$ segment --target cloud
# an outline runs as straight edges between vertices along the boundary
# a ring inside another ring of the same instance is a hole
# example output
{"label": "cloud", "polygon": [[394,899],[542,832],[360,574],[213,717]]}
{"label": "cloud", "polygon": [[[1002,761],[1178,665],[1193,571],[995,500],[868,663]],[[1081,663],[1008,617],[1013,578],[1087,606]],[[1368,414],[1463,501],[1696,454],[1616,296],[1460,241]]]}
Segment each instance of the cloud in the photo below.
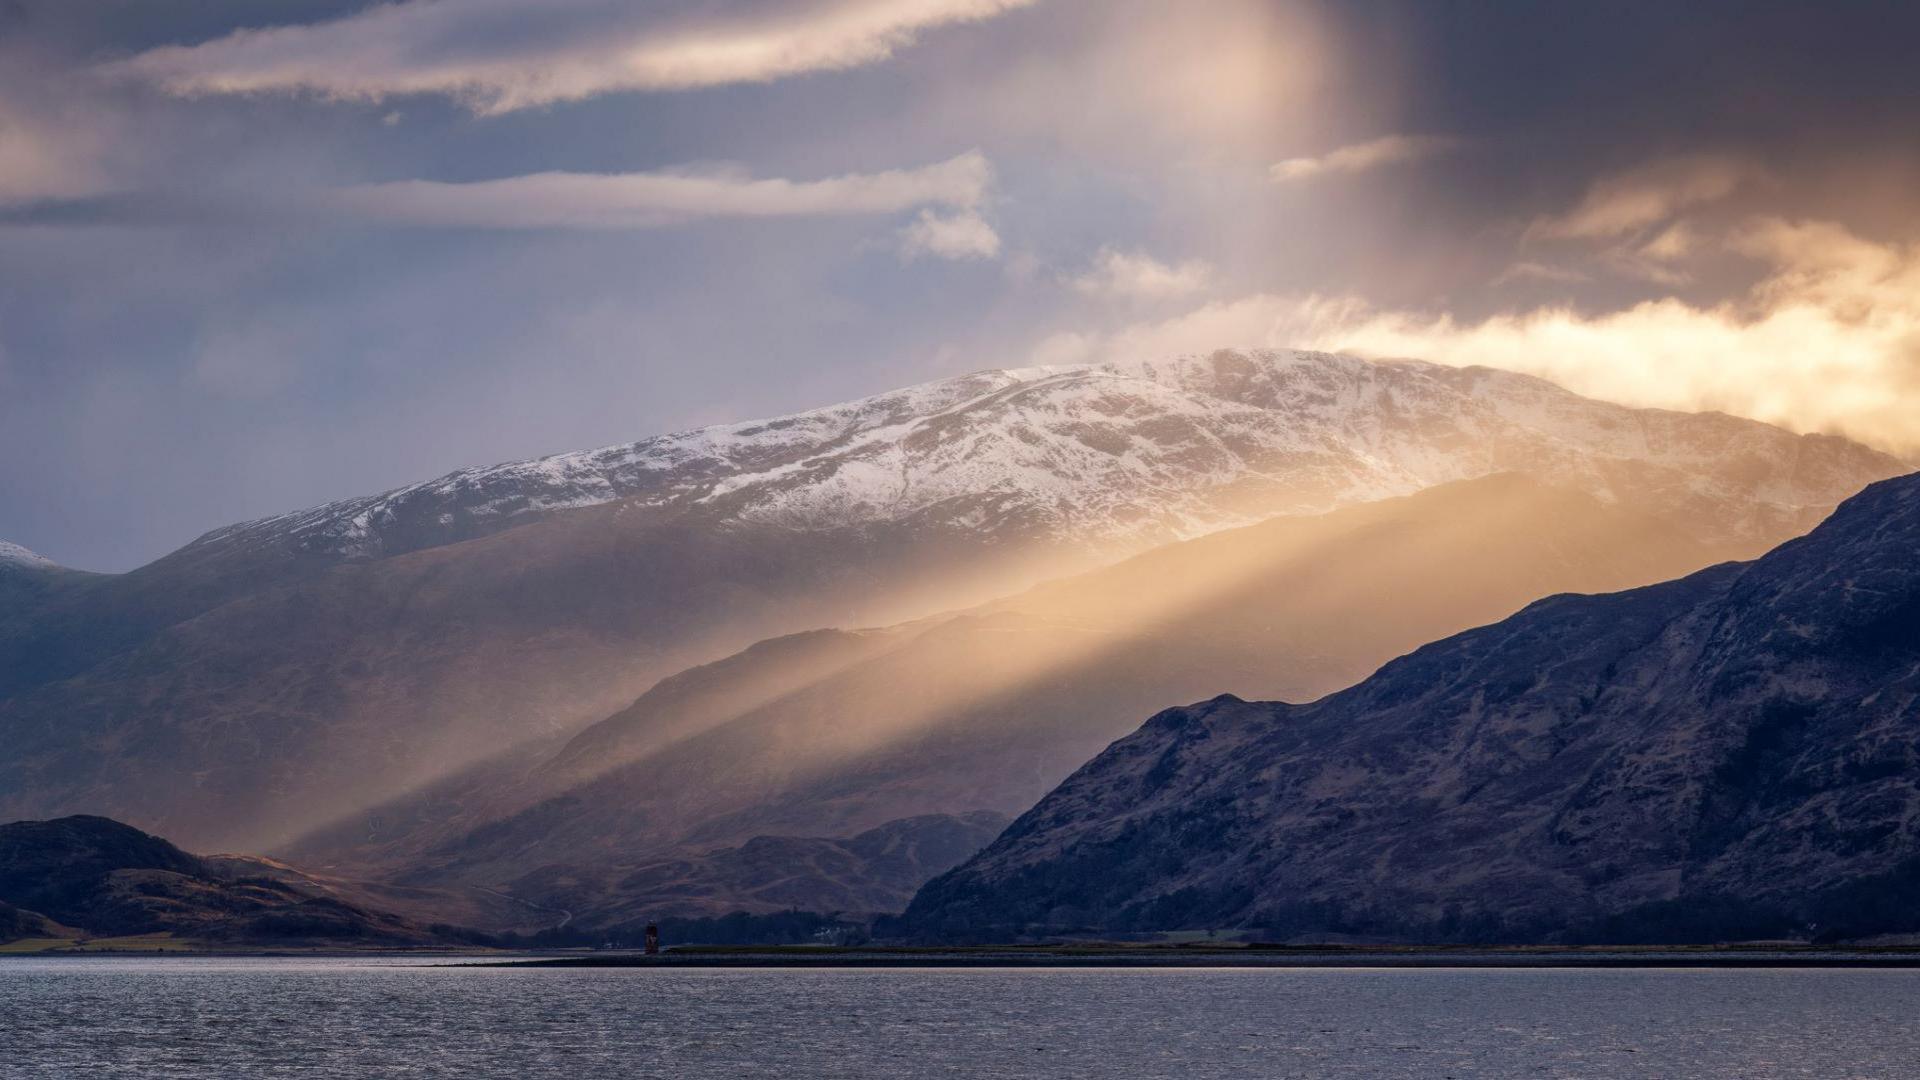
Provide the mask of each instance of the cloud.
{"label": "cloud", "polygon": [[1213,278],[1213,268],[1209,263],[1196,259],[1174,264],[1164,263],[1144,253],[1128,253],[1104,247],[1095,257],[1091,268],[1069,282],[1074,289],[1088,296],[1137,300],[1162,300],[1183,297],[1207,288]]}
{"label": "cloud", "polygon": [[0,102],[0,204],[32,202],[43,199],[69,198],[96,193],[103,183],[96,147],[90,140],[71,138],[37,124],[32,119],[8,110],[4,102]]}
{"label": "cloud", "polygon": [[745,83],[763,83],[807,73],[847,69],[885,60],[930,28],[986,20],[1038,0],[801,0],[785,3],[699,5],[691,14],[660,14],[659,6],[595,0],[404,0],[315,24],[237,31],[203,44],[156,48],[109,66],[108,71],[158,84],[175,95],[303,91],[334,99],[375,100],[402,94],[441,94],[488,115],[622,91],[672,91]]}
{"label": "cloud", "polygon": [[1674,224],[1641,246],[1636,253],[1643,257],[1663,262],[1670,262],[1687,257],[1698,247],[1699,241],[1694,229],[1689,223],[1682,221]]}
{"label": "cloud", "polygon": [[1566,284],[1583,283],[1593,280],[1589,274],[1572,268],[1530,260],[1524,260],[1510,265],[1488,283],[1497,286],[1519,281],[1536,281]]}
{"label": "cloud", "polygon": [[1048,336],[1030,350],[1028,360],[1029,364],[1040,366],[1063,366],[1083,364],[1096,360],[1096,350],[1115,351],[1111,342],[1103,342],[1093,335],[1075,332],[1063,332]]}
{"label": "cloud", "polygon": [[1671,287],[1689,284],[1694,280],[1690,272],[1678,264],[1695,254],[1701,245],[1694,228],[1687,221],[1679,221],[1661,231],[1651,239],[1643,241],[1636,237],[1609,247],[1599,253],[1596,259],[1599,265],[1618,275]]}
{"label": "cloud", "polygon": [[1142,357],[1236,345],[1292,346],[1502,368],[1540,375],[1581,393],[1640,406],[1726,411],[1806,431],[1840,433],[1905,455],[1920,448],[1920,284],[1920,247],[1870,242],[1835,224],[1759,217],[1729,236],[1725,246],[1762,264],[1762,278],[1742,296],[1703,307],[1667,297],[1596,315],[1557,305],[1470,322],[1431,312],[1380,309],[1354,296],[1258,294],[1204,306],[1173,319],[1133,326],[1099,337],[1056,335],[1039,346],[1050,356]]}
{"label": "cloud", "polygon": [[1554,239],[1604,239],[1625,235],[1666,220],[1685,208],[1722,199],[1744,184],[1760,179],[1764,175],[1756,164],[1740,156],[1707,154],[1664,159],[1595,181],[1579,204],[1565,214],[1538,218],[1527,228],[1527,238]]}
{"label": "cloud", "polygon": [[1453,149],[1459,145],[1459,140],[1441,136],[1395,134],[1339,148],[1317,157],[1297,157],[1271,165],[1269,172],[1275,182],[1294,182],[1330,173],[1356,173],[1427,158]]}
{"label": "cloud", "polygon": [[901,229],[900,234],[901,254],[909,260],[922,255],[948,259],[993,258],[1001,251],[1001,239],[991,225],[972,209],[943,215],[927,208],[921,211],[916,220]]}
{"label": "cloud", "polygon": [[116,119],[91,107],[94,102],[82,100],[69,84],[17,49],[0,53],[0,205],[91,196],[112,188],[106,165],[109,152],[120,134]]}
{"label": "cloud", "polygon": [[1106,334],[1080,331],[1056,333],[1040,341],[1028,353],[1029,364],[1057,364],[1158,359],[1177,354],[1240,346],[1291,347],[1317,337],[1320,323],[1339,323],[1339,312],[1366,310],[1357,300],[1336,300],[1310,295],[1255,294],[1230,300],[1214,301],[1168,319],[1137,323]]}
{"label": "cloud", "polygon": [[[452,227],[620,229],[668,226],[701,219],[731,217],[782,217],[887,214],[934,204],[970,211],[983,200],[994,176],[989,161],[976,151],[934,165],[808,181],[752,177],[737,171],[588,174],[553,172],[474,182],[412,180],[355,186],[330,193],[329,204],[352,215],[397,224]],[[966,226],[944,220],[941,241],[953,243]]]}

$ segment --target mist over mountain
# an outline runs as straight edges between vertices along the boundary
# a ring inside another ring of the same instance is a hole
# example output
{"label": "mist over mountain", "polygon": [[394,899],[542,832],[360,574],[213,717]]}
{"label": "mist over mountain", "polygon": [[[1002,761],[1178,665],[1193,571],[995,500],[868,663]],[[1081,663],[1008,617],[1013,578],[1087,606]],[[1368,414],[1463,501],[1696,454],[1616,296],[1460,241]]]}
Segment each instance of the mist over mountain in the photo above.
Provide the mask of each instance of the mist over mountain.
{"label": "mist over mountain", "polygon": [[1920,784],[1920,476],[1876,483],[1811,533],[1749,563],[1723,565],[1656,586],[1603,596],[1552,596],[1499,623],[1440,641],[1393,662],[1359,685],[1310,704],[1251,703],[1227,696],[1160,713],[1074,774],[974,860],[926,886],[905,921],[920,935],[996,938],[1051,933],[1247,927],[1280,937],[1364,936],[1428,941],[1850,939],[1920,929],[1910,900],[1920,879]]}
{"label": "mist over mountain", "polygon": [[[288,857],[328,873],[435,889],[488,888],[573,915],[579,926],[651,916],[776,911],[794,902],[796,873],[818,882],[821,850],[919,822],[981,812],[998,821],[1019,813],[1153,709],[1227,689],[1254,696],[1314,697],[1357,681],[1384,661],[1434,638],[1505,616],[1538,596],[1569,590],[1599,591],[1661,580],[1732,556],[1730,547],[1699,544],[1662,521],[1515,474],[1501,474],[1319,515],[1289,516],[1176,544],[964,612],[874,631],[820,631],[780,638],[665,680],[627,709],[589,728],[543,759],[495,762],[345,821],[292,846]],[[814,899],[892,896],[900,877],[873,880],[866,863],[833,859],[838,887],[806,886]],[[920,862],[926,878],[947,867]]]}
{"label": "mist over mountain", "polygon": [[517,744],[561,738],[625,706],[656,680],[767,638],[822,626],[876,625],[959,608],[1177,539],[1285,513],[1310,513],[1515,468],[1660,521],[1701,544],[1765,544],[1798,531],[1868,480],[1901,471],[1895,460],[1840,439],[1800,435],[1726,416],[1630,409],[1581,398],[1533,378],[1494,371],[1288,352],[1221,352],[1160,363],[983,372],[780,419],[712,428],[586,453],[461,472],[408,488],[222,529],[127,575],[61,575],[0,616],[0,719],[13,751],[0,762],[0,815],[105,812],[202,848],[264,849],[482,762]]}

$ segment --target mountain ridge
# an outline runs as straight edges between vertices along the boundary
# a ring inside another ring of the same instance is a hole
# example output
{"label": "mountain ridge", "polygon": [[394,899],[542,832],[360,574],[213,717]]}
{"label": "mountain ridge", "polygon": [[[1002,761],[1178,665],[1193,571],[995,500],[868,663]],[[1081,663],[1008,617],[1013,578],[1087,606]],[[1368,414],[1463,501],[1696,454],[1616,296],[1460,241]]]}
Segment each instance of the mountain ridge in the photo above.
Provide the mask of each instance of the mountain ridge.
{"label": "mountain ridge", "polygon": [[1241,927],[1289,939],[1352,935],[1404,940],[1724,940],[1745,937],[1862,937],[1920,927],[1907,911],[1920,879],[1920,713],[1920,476],[1877,482],[1810,533],[1747,563],[1722,564],[1673,581],[1613,594],[1546,597],[1503,621],[1419,648],[1352,688],[1302,705],[1221,698],[1160,713],[1083,767],[974,859],[922,889],[904,918],[916,933],[957,938]]}

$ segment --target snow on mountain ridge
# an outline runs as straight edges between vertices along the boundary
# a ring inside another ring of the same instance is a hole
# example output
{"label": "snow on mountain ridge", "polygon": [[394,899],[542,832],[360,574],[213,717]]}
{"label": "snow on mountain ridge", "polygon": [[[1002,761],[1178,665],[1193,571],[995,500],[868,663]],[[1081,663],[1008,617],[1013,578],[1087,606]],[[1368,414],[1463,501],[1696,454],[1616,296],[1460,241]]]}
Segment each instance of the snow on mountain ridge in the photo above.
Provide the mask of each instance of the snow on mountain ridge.
{"label": "snow on mountain ridge", "polygon": [[23,546],[0,539],[0,567],[11,566],[39,569],[51,569],[59,566],[55,562]]}
{"label": "snow on mountain ridge", "polygon": [[701,508],[733,520],[802,529],[888,524],[1137,545],[1196,534],[1282,512],[1312,512],[1497,471],[1527,471],[1611,498],[1653,490],[1674,511],[1745,500],[1762,519],[1830,505],[1872,479],[1902,471],[1895,460],[1843,440],[1804,436],[1730,416],[1636,409],[1579,397],[1546,381],[1510,372],[1294,351],[1220,351],[1152,361],[983,371],[777,418],[708,427],[605,448],[461,471],[392,491],[217,530],[196,543],[284,543],[340,555],[390,554],[488,528],[509,517],[616,502]]}

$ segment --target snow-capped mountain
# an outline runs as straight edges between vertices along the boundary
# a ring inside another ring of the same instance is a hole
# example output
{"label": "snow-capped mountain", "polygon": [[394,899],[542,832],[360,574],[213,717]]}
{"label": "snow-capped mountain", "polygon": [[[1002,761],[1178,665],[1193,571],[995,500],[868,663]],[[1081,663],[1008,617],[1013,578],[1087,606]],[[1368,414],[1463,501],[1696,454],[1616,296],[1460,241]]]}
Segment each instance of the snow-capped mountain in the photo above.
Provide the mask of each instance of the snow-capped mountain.
{"label": "snow-capped mountain", "polygon": [[704,428],[617,446],[459,472],[385,493],[211,532],[198,545],[241,546],[290,542],[302,551],[361,557],[388,555],[488,532],[521,518],[618,501],[713,510],[730,519],[804,530],[880,524],[967,530],[993,537],[1143,543],[1186,537],[1280,513],[1314,511],[1418,490],[1434,484],[1511,469],[1677,514],[1705,515],[1705,539],[1756,539],[1902,469],[1898,461],[1838,438],[1796,435],[1752,420],[1625,407],[1584,398],[1536,378],[1502,371],[1290,351],[1223,351],[1161,362],[1000,370],[971,374],[780,418]]}

